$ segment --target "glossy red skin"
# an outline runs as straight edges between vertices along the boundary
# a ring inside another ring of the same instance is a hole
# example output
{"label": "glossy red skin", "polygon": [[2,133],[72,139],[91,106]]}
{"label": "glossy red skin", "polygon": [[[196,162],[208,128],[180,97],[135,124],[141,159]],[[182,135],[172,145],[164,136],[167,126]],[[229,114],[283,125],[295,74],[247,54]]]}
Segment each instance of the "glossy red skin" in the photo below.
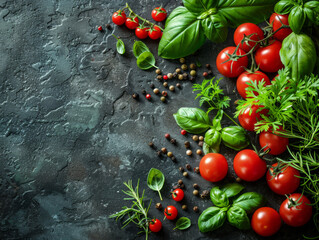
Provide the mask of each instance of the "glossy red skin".
{"label": "glossy red skin", "polygon": [[201,160],[199,166],[200,173],[203,178],[208,181],[215,182],[221,181],[227,175],[228,169],[228,164],[226,158],[222,155],[218,153],[207,153]]}
{"label": "glossy red skin", "polygon": [[175,189],[172,194],[172,196],[173,200],[178,201],[178,202],[182,200],[183,200],[184,196],[184,192],[183,190],[178,188],[179,189]]}
{"label": "glossy red skin", "polygon": [[235,172],[239,178],[245,181],[253,182],[258,180],[264,176],[267,170],[267,166],[265,161],[260,158],[256,152],[250,149],[244,149],[246,150],[241,150],[235,157],[233,163],[234,168]]}
{"label": "glossy red skin", "polygon": [[281,61],[279,53],[282,45],[280,41],[274,40],[274,42],[269,45],[264,47],[260,47],[256,52],[255,55],[255,59],[256,63],[262,71],[267,72],[276,72],[284,67],[284,66]]}
{"label": "glossy red skin", "polygon": [[[247,56],[240,58],[236,61],[232,61],[224,62],[229,59],[229,58],[226,53],[231,54],[235,52],[236,47],[227,47],[221,51],[218,55],[216,61],[217,68],[220,73],[225,76],[231,78],[239,76],[241,73],[245,71],[245,69],[248,65],[248,58]],[[241,49],[240,48],[236,51],[237,55],[243,55],[246,53]]]}
{"label": "glossy red skin", "polygon": [[[246,83],[250,83],[252,79],[252,81],[257,81],[257,84],[263,80],[265,82],[264,85],[264,86],[272,84],[271,83],[267,75],[264,73],[260,71],[257,71],[253,73],[248,73],[250,72],[244,71],[238,78],[236,84],[237,90],[241,96],[245,99],[246,99],[246,88],[251,87]],[[257,95],[257,92],[254,93]]]}
{"label": "glossy red skin", "polygon": [[[264,109],[258,112],[256,112],[259,108],[261,106],[255,105],[254,105],[250,107],[247,107],[243,113],[238,116],[239,123],[240,123],[243,128],[249,131],[254,131],[254,127],[256,123],[262,119],[261,115],[267,115],[268,111],[267,109]],[[250,109],[252,109],[251,115],[250,113]]]}
{"label": "glossy red skin", "polygon": [[295,200],[293,201],[297,201],[300,197],[300,199],[297,203],[302,203],[298,206],[294,206],[290,208],[288,206],[289,202],[287,198],[281,205],[279,211],[280,215],[282,219],[286,224],[290,226],[297,227],[305,225],[311,218],[312,214],[312,208],[310,200],[305,196],[301,197],[301,193],[294,193],[289,196],[289,198]]}
{"label": "glossy red skin", "polygon": [[130,17],[126,19],[125,23],[126,27],[132,30],[137,28],[139,26],[139,22],[138,17],[132,18],[130,18]]}
{"label": "glossy red skin", "polygon": [[281,220],[280,216],[276,210],[272,208],[268,207],[263,207],[258,209],[254,212],[254,213],[251,220],[251,225],[254,231],[261,236],[270,236],[278,232],[281,226]]}
{"label": "glossy red skin", "polygon": [[[160,220],[156,219],[152,219],[152,220],[149,224],[149,229],[153,232],[159,232],[162,228],[162,224]],[[153,221],[155,222],[152,222]]]}
{"label": "glossy red skin", "polygon": [[285,166],[280,173],[279,173],[275,176],[271,176],[273,175],[269,174],[273,172],[273,168],[277,166],[278,164],[279,163],[275,163],[268,169],[266,177],[267,183],[270,189],[274,192],[280,195],[283,195],[293,193],[299,187],[300,183],[300,177],[299,179],[300,174],[298,170],[290,166]]}
{"label": "glossy red skin", "polygon": [[[261,148],[265,147],[264,151],[265,151],[270,148],[269,154],[274,155],[278,155],[286,151],[287,147],[289,144],[289,139],[287,138],[278,136],[270,132],[261,132],[259,136],[259,143],[261,147]],[[267,144],[267,148],[266,146]]]}
{"label": "glossy red skin", "polygon": [[140,39],[145,39],[148,37],[148,33],[147,29],[149,28],[143,28],[137,27],[135,30],[135,35]]}
{"label": "glossy red skin", "polygon": [[174,220],[177,216],[178,215],[178,211],[177,211],[176,207],[172,206],[167,206],[164,211],[164,215],[165,215],[167,219],[172,220]]}
{"label": "glossy red skin", "polygon": [[258,41],[264,38],[264,34],[261,28],[256,25],[257,24],[249,23],[244,23],[240,25],[239,25],[235,31],[234,34],[234,40],[236,47],[239,43],[241,49],[245,51],[245,52],[249,52],[256,44],[255,42],[248,41],[249,45],[245,44],[247,43],[241,44],[240,44],[243,39],[245,34],[247,36],[248,36],[252,34],[255,34],[250,37],[251,41],[252,40]]}
{"label": "glossy red skin", "polygon": [[[276,14],[278,13],[273,13],[270,18],[269,21],[269,23],[273,25],[273,32],[274,32],[282,26],[282,23],[286,25],[289,25],[288,18],[289,15],[288,14],[284,15]],[[285,28],[280,30],[273,35],[277,40],[282,41],[291,33],[292,33],[292,30],[289,28]]]}
{"label": "glossy red skin", "polygon": [[112,19],[113,23],[117,25],[123,25],[125,23],[126,19],[126,15],[124,11],[123,10],[119,16],[119,11],[118,11],[114,13],[113,12]]}
{"label": "glossy red skin", "polygon": [[154,40],[161,38],[162,34],[162,33],[161,29],[157,26],[153,26],[155,27],[153,29],[149,29],[148,34],[149,37]]}
{"label": "glossy red skin", "polygon": [[[156,7],[157,8],[153,9],[152,14],[151,14],[153,19],[156,21],[160,22],[165,20],[167,16],[167,13],[165,9],[164,8]],[[160,9],[166,13],[157,13],[157,10]]]}

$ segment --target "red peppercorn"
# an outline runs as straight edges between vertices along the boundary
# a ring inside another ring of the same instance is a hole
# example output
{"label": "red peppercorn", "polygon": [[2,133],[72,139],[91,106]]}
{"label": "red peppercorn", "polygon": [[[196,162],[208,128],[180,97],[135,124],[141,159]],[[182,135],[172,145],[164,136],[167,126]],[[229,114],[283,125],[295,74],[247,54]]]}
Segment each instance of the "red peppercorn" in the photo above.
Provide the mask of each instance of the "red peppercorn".
{"label": "red peppercorn", "polygon": [[181,134],[184,135],[186,135],[187,131],[186,133],[186,130],[181,130]]}
{"label": "red peppercorn", "polygon": [[102,26],[99,26],[98,29],[100,31],[104,30],[103,29]]}
{"label": "red peppercorn", "polygon": [[167,80],[168,78],[167,74],[166,76],[165,74],[163,77],[164,80]]}
{"label": "red peppercorn", "polygon": [[204,76],[205,78],[208,76],[208,72],[204,72],[203,74],[203,78]]}
{"label": "red peppercorn", "polygon": [[147,100],[150,100],[151,99],[151,95],[150,94],[146,94],[146,96],[145,96]]}
{"label": "red peppercorn", "polygon": [[168,139],[170,139],[170,134],[166,133],[168,134],[165,134],[165,138]]}

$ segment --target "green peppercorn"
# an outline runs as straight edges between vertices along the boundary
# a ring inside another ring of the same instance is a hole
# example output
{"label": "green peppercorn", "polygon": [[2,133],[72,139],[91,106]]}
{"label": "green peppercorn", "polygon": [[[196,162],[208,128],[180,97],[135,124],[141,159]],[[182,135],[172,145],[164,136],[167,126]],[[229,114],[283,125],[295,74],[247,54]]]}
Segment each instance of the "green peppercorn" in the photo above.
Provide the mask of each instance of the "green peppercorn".
{"label": "green peppercorn", "polygon": [[173,78],[173,74],[172,73],[168,73],[167,75],[168,79],[172,79]]}
{"label": "green peppercorn", "polygon": [[182,62],[182,64],[186,62],[185,58],[180,58],[179,60],[181,64]]}
{"label": "green peppercorn", "polygon": [[174,71],[178,74],[181,73],[181,69],[179,68],[178,68]]}
{"label": "green peppercorn", "polygon": [[178,78],[179,80],[183,80],[183,75],[182,74],[178,74]]}
{"label": "green peppercorn", "polygon": [[190,73],[191,76],[196,76],[196,71],[195,70],[191,70]]}
{"label": "green peppercorn", "polygon": [[182,210],[187,210],[187,205],[183,204],[185,205],[182,205]]}
{"label": "green peppercorn", "polygon": [[170,157],[174,156],[173,155],[173,153],[171,152],[167,152],[167,156]]}
{"label": "green peppercorn", "polygon": [[183,64],[181,67],[182,70],[186,71],[188,68],[186,64]]}
{"label": "green peppercorn", "polygon": [[159,99],[163,102],[166,102],[166,98],[163,96]]}
{"label": "green peppercorn", "polygon": [[199,191],[197,190],[193,190],[193,195],[198,196],[199,195]]}
{"label": "green peppercorn", "polygon": [[188,172],[183,172],[183,176],[186,177],[188,177]]}
{"label": "green peppercorn", "polygon": [[204,141],[204,137],[203,136],[199,136],[199,141]]}
{"label": "green peppercorn", "polygon": [[192,63],[190,65],[190,69],[195,70],[197,68],[196,64]]}
{"label": "green peppercorn", "polygon": [[155,73],[156,71],[156,74],[160,75],[158,74],[161,74],[161,70],[160,69],[156,69]]}

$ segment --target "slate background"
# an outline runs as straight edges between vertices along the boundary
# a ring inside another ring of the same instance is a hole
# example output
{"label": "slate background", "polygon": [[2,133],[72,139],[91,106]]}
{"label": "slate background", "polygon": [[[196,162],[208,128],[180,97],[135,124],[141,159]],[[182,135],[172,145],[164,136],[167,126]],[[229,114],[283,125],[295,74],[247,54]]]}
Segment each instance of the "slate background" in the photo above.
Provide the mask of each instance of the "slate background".
{"label": "slate background", "polygon": [[[197,107],[199,102],[193,100],[195,96],[191,89],[192,84],[187,81],[182,82],[182,89],[169,94],[168,102],[164,105],[155,94],[150,102],[142,98],[141,89],[151,92],[149,84],[153,83],[163,91],[163,86],[155,80],[154,70],[144,71],[137,68],[132,51],[134,33],[124,27],[114,27],[101,33],[96,28],[110,22],[112,13],[125,5],[125,1],[96,1],[88,0],[72,1],[66,0],[20,1],[0,0],[0,61],[1,83],[0,106],[1,117],[0,122],[0,239],[144,239],[136,235],[139,230],[132,226],[120,231],[121,224],[107,217],[126,204],[123,200],[123,182],[133,178],[134,185],[140,177],[141,189],[146,188],[146,197],[154,199],[149,215],[162,219],[162,213],[153,207],[159,200],[158,195],[146,187],[146,177],[150,167],[156,167],[165,174],[166,182],[162,193],[164,197],[163,205],[173,204],[179,209],[179,215],[191,218],[193,225],[188,231],[172,230],[175,223],[167,220],[163,222],[163,232],[149,235],[151,239],[261,239],[253,231],[241,232],[227,224],[219,230],[208,234],[200,234],[196,225],[199,214],[192,212],[192,206],[197,205],[202,211],[213,204],[208,200],[202,200],[192,195],[192,185],[195,181],[205,190],[215,185],[205,181],[197,174],[190,172],[190,177],[184,180],[186,187],[185,202],[191,210],[185,211],[169,197],[169,190],[182,176],[177,167],[190,163],[194,167],[199,165],[200,156],[186,157],[183,141],[190,140],[193,152],[199,147],[191,139],[191,135],[183,137],[172,116],[180,107]],[[166,0],[127,1],[137,13],[149,19],[151,10],[161,4],[170,12],[182,1]],[[187,58],[187,63],[198,61],[215,65],[216,54],[226,46],[233,44],[230,33],[227,43],[217,45],[207,42],[196,55]],[[244,183],[248,191],[257,191],[267,196],[269,206],[277,208],[284,198],[271,194],[263,179],[256,183]],[[313,227],[310,223],[304,228],[295,229],[285,226],[271,239],[300,239],[303,233],[310,233]],[[161,60],[157,55],[157,41],[145,40],[157,59],[157,65],[165,72],[172,72],[180,65],[178,61]],[[170,159],[158,158],[155,152],[146,144],[152,140],[158,148],[165,146],[177,157],[178,163],[174,164]],[[232,102],[240,96],[235,92],[235,82],[225,78],[221,83],[227,94],[231,96]],[[115,52],[116,41],[112,33],[122,38],[128,51],[123,57]],[[226,157],[230,165],[236,152],[222,147],[221,151]],[[178,141],[177,146],[170,145],[163,136],[168,133]],[[235,174],[231,167],[225,182],[234,182]],[[132,92],[138,92],[141,98],[139,102],[131,98]],[[217,77],[221,77],[214,66],[213,71]],[[197,71],[202,74],[204,67]],[[201,82],[201,76],[196,81]]]}

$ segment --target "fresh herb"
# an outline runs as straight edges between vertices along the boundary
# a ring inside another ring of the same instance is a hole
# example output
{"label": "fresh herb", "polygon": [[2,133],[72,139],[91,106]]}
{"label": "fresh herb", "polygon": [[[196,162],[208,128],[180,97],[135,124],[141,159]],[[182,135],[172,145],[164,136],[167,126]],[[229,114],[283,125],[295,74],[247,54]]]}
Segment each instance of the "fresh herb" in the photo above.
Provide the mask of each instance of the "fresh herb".
{"label": "fresh herb", "polygon": [[185,217],[182,217],[178,219],[176,223],[176,228],[175,226],[174,231],[175,229],[184,230],[188,229],[191,225],[191,220],[189,218]]}
{"label": "fresh herb", "polygon": [[125,53],[125,46],[123,41],[118,37],[117,37],[113,34],[112,34],[117,40],[116,46],[117,50],[118,53],[122,55]]}
{"label": "fresh herb", "polygon": [[245,130],[241,127],[237,126],[230,126],[222,129],[221,134],[221,138],[224,144],[224,145],[237,151],[239,151],[244,148],[248,146],[250,143],[249,139],[247,138],[247,134]]}
{"label": "fresh herb", "polygon": [[157,68],[155,64],[155,60],[154,55],[150,52],[142,52],[137,59],[137,65],[140,69],[145,70],[146,70],[153,67]]}
{"label": "fresh herb", "polygon": [[146,52],[150,52],[150,51],[146,44],[141,41],[135,41],[133,47],[133,53],[136,58],[138,58],[142,53]]}
{"label": "fresh herb", "polygon": [[154,168],[151,168],[148,174],[147,180],[147,184],[149,188],[153,190],[158,192],[160,198],[162,201],[162,197],[160,191],[162,188],[164,184],[165,180],[164,174],[159,170]]}

